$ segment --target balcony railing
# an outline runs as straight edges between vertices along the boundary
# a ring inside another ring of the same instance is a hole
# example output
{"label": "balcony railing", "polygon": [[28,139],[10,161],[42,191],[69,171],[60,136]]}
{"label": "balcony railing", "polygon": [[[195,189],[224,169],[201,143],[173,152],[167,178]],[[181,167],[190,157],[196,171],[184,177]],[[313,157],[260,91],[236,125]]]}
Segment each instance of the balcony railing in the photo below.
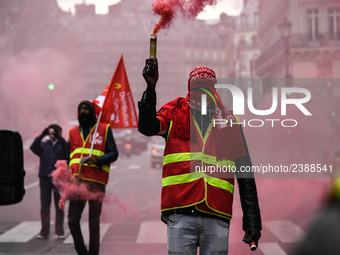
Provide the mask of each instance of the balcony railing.
{"label": "balcony railing", "polygon": [[[309,49],[307,48],[313,49],[321,47],[329,46],[333,46],[340,47],[340,37],[335,38],[326,33],[318,35],[315,39],[311,39],[311,36],[308,34],[294,34],[290,37],[289,44],[290,49],[304,48]],[[262,52],[258,59],[254,62],[256,66],[260,66],[273,56],[280,52],[284,52],[285,48],[284,42],[280,39],[279,39],[266,50]]]}

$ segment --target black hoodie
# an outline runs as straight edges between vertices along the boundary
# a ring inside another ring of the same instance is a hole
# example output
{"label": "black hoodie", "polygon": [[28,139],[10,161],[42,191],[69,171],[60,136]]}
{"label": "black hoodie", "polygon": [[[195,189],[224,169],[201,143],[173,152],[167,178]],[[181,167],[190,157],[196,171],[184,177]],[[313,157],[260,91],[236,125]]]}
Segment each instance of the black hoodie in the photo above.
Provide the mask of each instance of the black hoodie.
{"label": "black hoodie", "polygon": [[[92,103],[86,100],[82,101],[81,101],[78,106],[78,119],[79,125],[83,134],[84,139],[86,139],[86,138],[90,132],[92,127],[96,124],[96,116],[94,107]],[[81,105],[83,105],[83,104],[87,105],[89,108],[90,109],[90,113],[88,114],[79,114],[79,110]]]}

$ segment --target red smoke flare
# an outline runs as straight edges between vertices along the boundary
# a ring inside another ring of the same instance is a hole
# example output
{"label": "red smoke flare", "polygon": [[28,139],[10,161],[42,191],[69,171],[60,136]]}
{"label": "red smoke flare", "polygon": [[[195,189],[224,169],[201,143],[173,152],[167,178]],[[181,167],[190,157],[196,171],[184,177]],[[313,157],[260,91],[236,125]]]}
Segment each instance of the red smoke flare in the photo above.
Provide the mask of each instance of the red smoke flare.
{"label": "red smoke flare", "polygon": [[84,183],[79,183],[77,179],[76,179],[68,168],[65,160],[60,160],[56,162],[56,170],[52,172],[51,176],[54,184],[60,192],[61,198],[59,202],[59,208],[62,210],[67,199],[78,200],[103,200],[104,196],[104,192],[98,192],[94,193],[89,191],[87,187]]}
{"label": "red smoke flare", "polygon": [[170,27],[174,18],[175,18],[178,12],[181,12],[184,18],[196,18],[199,13],[203,11],[204,7],[208,5],[215,5],[218,0],[155,0],[152,4],[152,9],[154,13],[160,15],[161,17],[160,21],[154,26],[153,34],[157,34],[160,29],[166,29]]}
{"label": "red smoke flare", "polygon": [[[53,183],[58,189],[60,193],[61,197],[59,204],[59,209],[63,210],[65,203],[67,199],[78,200],[103,200],[106,202],[110,203],[110,199],[106,198],[104,199],[105,195],[103,192],[93,192],[89,191],[87,187],[84,183],[80,183],[73,175],[70,170],[67,166],[66,160],[58,160],[56,163],[56,170],[53,171],[51,175],[52,177]],[[111,199],[113,203],[117,205],[119,208],[125,212],[127,212],[126,205],[120,201],[118,197],[113,197],[115,198]],[[139,214],[135,211],[131,212],[130,211],[130,215],[135,215]]]}

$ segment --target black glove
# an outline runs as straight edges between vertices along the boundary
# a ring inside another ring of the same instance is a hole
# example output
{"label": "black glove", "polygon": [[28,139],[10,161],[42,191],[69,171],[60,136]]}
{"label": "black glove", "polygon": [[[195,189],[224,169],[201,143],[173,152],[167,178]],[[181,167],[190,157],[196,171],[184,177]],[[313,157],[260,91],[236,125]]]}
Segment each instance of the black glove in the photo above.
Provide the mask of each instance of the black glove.
{"label": "black glove", "polygon": [[147,59],[146,60],[146,64],[144,68],[142,73],[145,80],[148,86],[148,88],[150,87],[154,89],[158,80],[159,75],[158,72],[158,62],[156,58],[149,58]]}
{"label": "black glove", "polygon": [[249,227],[244,230],[245,232],[245,234],[242,241],[248,244],[250,244],[253,240],[255,243],[257,247],[258,245],[258,240],[260,239],[261,235],[260,229],[258,228]]}
{"label": "black glove", "polygon": [[59,130],[55,130],[54,128],[55,133],[55,137],[58,139],[60,136],[60,131]]}
{"label": "black glove", "polygon": [[46,137],[44,136],[48,135],[48,128],[45,128],[41,134],[42,137]]}

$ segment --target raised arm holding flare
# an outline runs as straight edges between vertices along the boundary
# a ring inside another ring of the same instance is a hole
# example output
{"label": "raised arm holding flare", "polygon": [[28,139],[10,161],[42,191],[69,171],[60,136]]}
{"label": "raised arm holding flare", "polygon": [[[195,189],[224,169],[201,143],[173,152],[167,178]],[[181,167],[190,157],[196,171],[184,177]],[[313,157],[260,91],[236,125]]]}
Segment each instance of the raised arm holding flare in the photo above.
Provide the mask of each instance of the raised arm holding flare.
{"label": "raised arm holding flare", "polygon": [[[232,207],[234,187],[234,174],[237,178],[243,214],[243,229],[245,233],[243,240],[245,243],[258,245],[262,230],[260,212],[255,181],[252,174],[242,175],[238,171],[241,166],[252,165],[241,127],[236,125],[232,127],[228,125],[212,126],[213,118],[232,118],[236,123],[236,117],[227,109],[223,105],[215,89],[216,77],[214,71],[207,67],[197,67],[190,74],[188,82],[188,93],[185,98],[179,97],[162,106],[157,113],[156,108],[156,86],[158,79],[158,64],[157,59],[147,59],[143,72],[143,76],[147,84],[147,88],[138,104],[139,108],[139,119],[138,128],[141,133],[148,136],[159,135],[165,138],[166,142],[163,165],[161,201],[161,218],[167,225],[168,254],[196,254],[198,245],[200,249],[200,254],[228,254],[229,223],[232,217]],[[226,169],[232,165],[237,172],[220,173],[204,171],[214,166]],[[207,114],[201,115],[201,99],[203,94],[206,94]]]}

